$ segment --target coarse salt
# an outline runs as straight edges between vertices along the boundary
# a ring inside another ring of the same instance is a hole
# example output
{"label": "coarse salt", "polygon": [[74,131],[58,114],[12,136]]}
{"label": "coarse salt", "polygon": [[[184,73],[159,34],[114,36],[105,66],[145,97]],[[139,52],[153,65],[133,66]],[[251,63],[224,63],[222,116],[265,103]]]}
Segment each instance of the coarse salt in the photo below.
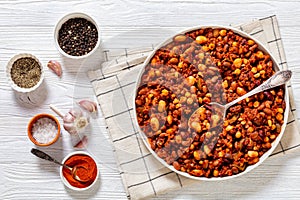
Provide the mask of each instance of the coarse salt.
{"label": "coarse salt", "polygon": [[50,143],[50,142],[54,140],[57,134],[58,129],[57,125],[55,121],[47,117],[46,117],[38,119],[33,125],[32,130],[32,135],[35,139],[38,142],[42,144]]}

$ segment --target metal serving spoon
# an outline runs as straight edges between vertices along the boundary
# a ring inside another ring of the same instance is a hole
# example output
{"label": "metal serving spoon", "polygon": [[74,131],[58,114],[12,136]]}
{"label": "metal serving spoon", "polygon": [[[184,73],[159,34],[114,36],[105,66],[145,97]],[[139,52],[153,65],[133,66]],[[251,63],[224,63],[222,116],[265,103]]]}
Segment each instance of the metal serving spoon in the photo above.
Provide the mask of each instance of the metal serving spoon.
{"label": "metal serving spoon", "polygon": [[72,177],[76,180],[80,182],[87,182],[91,179],[82,179],[79,177],[78,177],[76,173],[78,169],[82,168],[86,170],[88,170],[85,167],[81,166],[74,166],[73,168],[61,163],[50,156],[44,152],[34,148],[32,148],[31,151],[31,153],[40,158],[43,159],[53,162],[70,170],[72,174]]}
{"label": "metal serving spoon", "polygon": [[[260,92],[270,89],[283,84],[290,80],[292,73],[290,70],[283,70],[277,72],[267,80],[263,83],[254,89],[250,91],[242,96],[229,103],[222,105],[216,102],[212,102],[209,104],[211,107],[213,113],[223,113],[222,120],[224,120],[226,116],[226,111],[233,105],[239,102],[240,101]],[[196,117],[197,114],[199,110],[202,106],[200,107],[194,111],[189,119],[188,124],[192,123],[191,119]]]}

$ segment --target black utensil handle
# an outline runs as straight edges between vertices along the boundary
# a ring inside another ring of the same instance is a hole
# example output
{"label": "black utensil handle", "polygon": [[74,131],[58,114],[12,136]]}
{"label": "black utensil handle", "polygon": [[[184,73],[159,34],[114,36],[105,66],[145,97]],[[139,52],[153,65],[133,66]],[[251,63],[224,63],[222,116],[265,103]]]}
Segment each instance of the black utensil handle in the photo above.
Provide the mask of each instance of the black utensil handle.
{"label": "black utensil handle", "polygon": [[44,152],[34,148],[32,148],[31,151],[31,153],[40,158],[43,159],[53,162],[58,163],[56,164],[60,164],[60,163],[50,156]]}

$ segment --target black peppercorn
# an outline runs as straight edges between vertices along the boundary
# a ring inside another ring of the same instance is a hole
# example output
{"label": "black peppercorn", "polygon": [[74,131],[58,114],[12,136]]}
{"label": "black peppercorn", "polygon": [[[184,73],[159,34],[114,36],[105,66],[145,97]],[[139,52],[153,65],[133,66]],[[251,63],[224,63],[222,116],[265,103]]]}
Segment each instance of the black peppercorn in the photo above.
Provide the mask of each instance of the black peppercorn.
{"label": "black peppercorn", "polygon": [[72,18],[65,22],[62,26],[59,31],[58,37],[58,41],[59,45],[64,52],[70,55],[75,56],[82,56],[87,54],[94,49],[98,41],[98,32],[96,26],[91,22],[86,19],[82,18]]}

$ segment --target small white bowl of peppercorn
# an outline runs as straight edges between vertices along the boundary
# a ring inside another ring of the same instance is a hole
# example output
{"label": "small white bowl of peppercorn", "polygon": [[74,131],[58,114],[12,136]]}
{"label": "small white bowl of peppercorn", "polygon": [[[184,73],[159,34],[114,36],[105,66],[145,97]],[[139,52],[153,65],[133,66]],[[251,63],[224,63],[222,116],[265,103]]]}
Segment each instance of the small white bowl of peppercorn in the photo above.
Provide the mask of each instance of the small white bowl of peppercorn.
{"label": "small white bowl of peppercorn", "polygon": [[37,89],[42,83],[44,78],[44,72],[42,64],[40,62],[34,55],[26,53],[22,53],[16,55],[9,60],[6,70],[8,81],[13,89],[18,92],[24,93],[28,93],[33,91]]}
{"label": "small white bowl of peppercorn", "polygon": [[80,59],[85,58],[89,56],[94,53],[99,46],[100,40],[99,28],[95,20],[90,16],[84,13],[77,12],[71,13],[66,15],[59,20],[55,28],[54,37],[56,46],[60,53],[66,57],[73,59]]}

